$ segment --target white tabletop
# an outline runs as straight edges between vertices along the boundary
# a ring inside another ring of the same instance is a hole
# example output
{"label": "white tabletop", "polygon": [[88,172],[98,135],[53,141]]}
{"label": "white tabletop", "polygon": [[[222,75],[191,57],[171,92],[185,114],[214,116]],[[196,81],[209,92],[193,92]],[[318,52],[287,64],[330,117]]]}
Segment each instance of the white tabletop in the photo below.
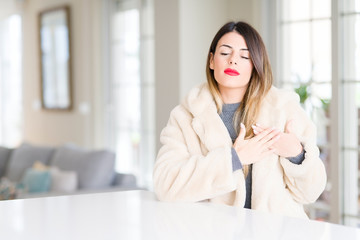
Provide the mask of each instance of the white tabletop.
{"label": "white tabletop", "polygon": [[0,201],[0,239],[60,240],[120,239],[124,240],[153,239],[159,240],[164,239],[168,240],[175,239],[189,240],[194,239],[220,240],[229,239],[313,239],[360,239],[360,229],[320,222],[279,216],[245,209],[206,203],[166,203],[157,201],[151,192],[141,191],[118,192],[39,198],[20,200]]}

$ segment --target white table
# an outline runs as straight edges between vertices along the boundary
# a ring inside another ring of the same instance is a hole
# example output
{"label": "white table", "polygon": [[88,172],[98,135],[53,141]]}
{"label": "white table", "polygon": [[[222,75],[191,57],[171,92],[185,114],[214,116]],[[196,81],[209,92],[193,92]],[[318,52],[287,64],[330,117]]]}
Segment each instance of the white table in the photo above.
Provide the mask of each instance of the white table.
{"label": "white table", "polygon": [[332,224],[286,217],[263,213],[257,211],[206,203],[166,203],[157,201],[153,193],[144,191],[128,191],[126,192],[116,192],[30,199],[20,200],[0,201],[0,239],[60,240],[84,240],[97,239],[101,240],[114,239],[128,240],[147,239],[165,240],[180,239],[185,240],[198,239],[215,240],[236,239],[297,239],[302,240],[317,239],[339,239],[343,240],[354,239],[360,239],[360,229],[353,228]]}

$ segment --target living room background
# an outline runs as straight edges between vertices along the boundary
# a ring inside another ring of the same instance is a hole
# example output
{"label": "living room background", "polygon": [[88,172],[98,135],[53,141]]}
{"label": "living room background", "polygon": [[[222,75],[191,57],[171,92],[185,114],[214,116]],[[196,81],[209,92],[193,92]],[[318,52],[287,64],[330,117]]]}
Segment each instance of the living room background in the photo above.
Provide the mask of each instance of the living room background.
{"label": "living room background", "polygon": [[[332,151],[331,155],[333,167],[328,177],[338,180],[332,182],[331,208],[326,206],[324,211],[334,213],[327,216],[332,222],[341,222],[344,201],[351,201],[351,224],[357,224],[357,194],[348,194],[344,200],[341,192],[343,175],[335,170],[341,169],[344,159],[352,159],[345,169],[352,169],[351,187],[357,188],[358,149],[358,144],[353,145],[340,141],[348,136],[358,140],[354,134],[343,135],[343,122],[354,127],[358,126],[357,111],[341,111],[341,102],[350,102],[355,108],[359,104],[348,96],[358,88],[358,72],[354,66],[358,63],[358,40],[355,35],[359,20],[359,3],[354,0],[347,0],[345,11],[340,0],[318,0],[312,2],[321,10],[326,10],[326,16],[295,19],[285,19],[281,12],[286,4],[293,5],[295,1],[265,0],[196,0],[130,0],[0,0],[0,45],[0,49],[5,49],[6,23],[16,16],[21,20],[21,50],[12,52],[11,57],[21,53],[22,60],[17,63],[23,71],[13,71],[15,75],[5,78],[6,63],[2,60],[0,75],[0,144],[11,147],[24,142],[41,145],[58,146],[68,142],[92,149],[105,148],[115,151],[117,155],[117,171],[129,171],[136,174],[142,186],[151,189],[152,168],[159,145],[159,136],[168,119],[170,111],[180,102],[192,86],[205,81],[205,63],[207,50],[215,31],[228,20],[245,20],[259,30],[267,46],[278,86],[286,83],[288,73],[281,72],[284,61],[291,67],[285,56],[295,59],[305,51],[290,52],[285,49],[293,48],[288,45],[281,45],[281,41],[291,42],[291,31],[298,26],[316,25],[318,20],[325,23],[326,36],[332,40],[324,42],[316,31],[311,30],[309,46],[314,42],[327,49],[331,48],[331,63],[328,54],[324,62],[327,76],[323,84],[318,81],[313,84],[326,86],[326,92],[322,88],[316,92],[327,93],[325,97],[335,99],[331,106],[332,113],[321,133],[326,135],[326,126],[331,126],[331,142],[326,142],[323,147]],[[40,99],[39,40],[37,16],[40,11],[63,5],[70,5],[71,15],[74,107],[72,111],[46,111],[41,109]],[[123,66],[127,61],[135,63],[133,70]],[[309,12],[313,8],[309,1],[302,1]],[[297,83],[292,77],[290,87],[295,89]],[[19,123],[11,126],[6,124],[11,122],[18,118]],[[8,97],[14,90],[17,101]],[[129,44],[136,47],[133,52],[126,48]],[[11,106],[12,113],[4,111],[6,106]],[[349,76],[342,76],[343,72],[354,73]],[[346,36],[350,44],[338,36]],[[344,32],[339,31],[339,25],[344,27]],[[128,118],[123,125],[124,116]],[[311,73],[311,66],[306,71]],[[1,59],[5,54],[0,52]]]}

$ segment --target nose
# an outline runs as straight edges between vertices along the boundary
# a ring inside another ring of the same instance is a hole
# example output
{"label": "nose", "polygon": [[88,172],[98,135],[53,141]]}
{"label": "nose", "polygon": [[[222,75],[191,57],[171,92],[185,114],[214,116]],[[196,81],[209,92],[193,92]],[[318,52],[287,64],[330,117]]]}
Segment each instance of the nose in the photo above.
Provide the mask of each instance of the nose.
{"label": "nose", "polygon": [[230,58],[230,59],[229,63],[232,64],[238,65],[237,64],[237,62],[234,55],[233,54]]}

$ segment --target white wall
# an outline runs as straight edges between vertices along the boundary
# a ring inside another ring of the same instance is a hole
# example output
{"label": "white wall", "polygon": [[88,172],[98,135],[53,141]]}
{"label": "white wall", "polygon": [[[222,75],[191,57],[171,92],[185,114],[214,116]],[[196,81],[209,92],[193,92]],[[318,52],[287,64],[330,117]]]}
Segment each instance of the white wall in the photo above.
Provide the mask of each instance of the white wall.
{"label": "white wall", "polygon": [[23,4],[19,1],[18,2],[14,0],[0,0],[0,20],[2,20],[14,14],[19,13],[20,13]]}
{"label": "white wall", "polygon": [[[103,124],[104,126],[103,111],[102,66],[103,62],[101,49],[103,29],[101,23],[101,6],[104,0],[32,0],[23,2],[22,6],[24,25],[24,47],[23,63],[24,69],[24,136],[25,140],[33,143],[55,145],[70,141],[83,146],[97,146],[101,147],[104,143]],[[230,20],[244,20],[258,27],[261,17],[261,9],[258,7],[263,0],[171,0],[154,0],[155,24],[155,77],[156,135],[157,141],[161,130],[166,125],[171,109],[175,107],[193,86],[206,81],[205,74],[206,55],[212,39],[218,29],[226,22]],[[35,107],[40,100],[39,50],[37,16],[40,11],[64,4],[69,4],[71,8],[72,47],[73,51],[73,83],[74,109],[70,112],[45,111]],[[17,1],[0,0],[1,7],[7,6],[11,9]],[[90,112],[86,114],[80,113],[79,108],[84,102],[89,107]]]}
{"label": "white wall", "polygon": [[227,18],[227,5],[221,0],[199,0],[195,1],[189,0],[181,0],[179,8],[180,14],[180,71],[180,97],[179,101],[184,98],[191,88],[201,83],[206,81],[206,76],[205,72],[207,53],[212,40],[217,31],[225,22]]}
{"label": "white wall", "polygon": [[170,1],[166,0],[154,0],[154,13],[155,19],[154,23],[155,49],[155,112],[156,110],[155,119],[156,124],[155,128],[156,144],[156,149],[159,149],[159,136],[161,131],[165,126],[168,120],[171,109],[177,105],[179,100],[179,93],[180,81],[179,74],[180,69],[179,67],[180,63],[179,54],[180,49],[179,40],[179,4],[178,0],[174,0]]}
{"label": "white wall", "polygon": [[247,21],[255,27],[260,24],[261,15],[261,11],[258,7],[260,0],[195,0],[178,0],[174,1],[160,0],[155,0],[155,59],[156,69],[155,73],[156,89],[156,126],[157,150],[159,147],[159,136],[161,131],[165,126],[168,120],[171,110],[184,98],[191,88],[207,80],[205,72],[207,52],[214,36],[222,25],[231,20],[235,21],[240,20]]}
{"label": "white wall", "polygon": [[200,83],[206,81],[206,76],[205,71],[207,54],[212,40],[216,33],[222,25],[229,21],[245,21],[251,24],[256,28],[259,23],[260,10],[257,7],[258,0],[253,1],[245,0],[199,0],[195,1],[189,0],[181,0],[179,8],[180,27],[180,88],[179,101],[184,98],[191,88]]}
{"label": "white wall", "polygon": [[[25,1],[23,8],[23,65],[24,133],[24,140],[36,144],[56,145],[71,142],[82,146],[91,147],[96,144],[95,130],[96,120],[96,116],[98,105],[94,104],[100,101],[102,90],[96,82],[100,81],[99,49],[98,38],[100,37],[98,33],[99,21],[97,11],[101,11],[99,8],[99,0],[33,0],[29,1]],[[73,101],[73,110],[69,112],[63,111],[47,111],[39,108],[40,96],[39,45],[39,38],[38,34],[39,28],[37,20],[39,12],[48,9],[66,4],[70,6],[71,14],[72,73]],[[80,111],[80,107],[86,105],[90,111],[86,112]]]}

